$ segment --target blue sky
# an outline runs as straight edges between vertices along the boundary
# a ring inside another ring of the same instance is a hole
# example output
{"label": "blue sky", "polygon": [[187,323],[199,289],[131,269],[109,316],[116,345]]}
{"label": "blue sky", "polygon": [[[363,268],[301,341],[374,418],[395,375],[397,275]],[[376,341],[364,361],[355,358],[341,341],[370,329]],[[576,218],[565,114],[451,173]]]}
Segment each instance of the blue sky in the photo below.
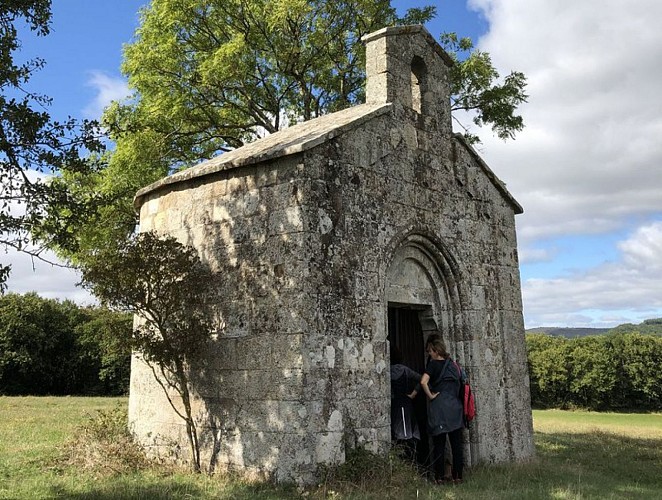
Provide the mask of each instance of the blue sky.
{"label": "blue sky", "polygon": [[[662,32],[657,25],[662,16],[662,4],[657,0],[622,1],[618,0],[450,0],[431,2],[393,2],[401,11],[410,6],[437,5],[438,18],[426,27],[436,37],[445,30],[472,37],[480,49],[488,51],[501,74],[520,69],[528,76],[530,101],[521,109],[527,127],[514,141],[502,142],[486,130],[475,129],[482,139],[481,155],[526,210],[517,218],[525,326],[609,326],[662,316],[662,111]],[[53,32],[44,39],[25,37],[22,56],[41,55],[48,65],[34,77],[30,87],[55,99],[51,111],[55,117],[97,118],[106,104],[127,94],[128,89],[120,71],[122,45],[130,41],[139,22],[138,9],[147,2],[140,0],[53,0]],[[11,292],[36,290],[44,296],[90,301],[86,293],[74,287],[77,278],[69,271],[35,262],[24,256],[8,255],[15,271],[9,283]]]}

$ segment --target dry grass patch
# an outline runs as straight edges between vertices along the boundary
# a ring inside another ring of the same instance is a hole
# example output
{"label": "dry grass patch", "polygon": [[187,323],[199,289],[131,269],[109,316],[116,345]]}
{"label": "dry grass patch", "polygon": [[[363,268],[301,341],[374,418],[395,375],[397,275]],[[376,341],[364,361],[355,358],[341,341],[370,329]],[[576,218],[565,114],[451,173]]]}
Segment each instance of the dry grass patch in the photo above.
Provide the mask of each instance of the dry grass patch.
{"label": "dry grass patch", "polygon": [[146,469],[150,466],[150,462],[146,457],[144,451],[132,438],[129,432],[126,411],[123,405],[116,405],[112,410],[100,411],[78,427],[73,437],[65,443],[63,456],[58,460],[60,464],[74,467],[79,470],[92,471],[96,475],[109,476],[130,473]]}

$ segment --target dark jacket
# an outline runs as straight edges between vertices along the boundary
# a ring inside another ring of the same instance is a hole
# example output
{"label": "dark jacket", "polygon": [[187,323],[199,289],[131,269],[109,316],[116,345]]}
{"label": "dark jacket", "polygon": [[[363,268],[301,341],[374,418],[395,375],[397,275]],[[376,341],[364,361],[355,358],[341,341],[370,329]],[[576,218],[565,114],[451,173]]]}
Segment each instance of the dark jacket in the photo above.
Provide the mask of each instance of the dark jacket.
{"label": "dark jacket", "polygon": [[428,427],[431,436],[451,432],[460,428],[464,427],[463,412],[463,405],[459,397],[460,383],[460,374],[456,364],[450,360],[430,360],[425,371],[430,377],[429,387],[431,392],[440,394],[429,402],[428,413]]}
{"label": "dark jacket", "polygon": [[394,364],[390,366],[391,378],[391,431],[392,439],[397,440],[420,439],[420,434],[414,411],[413,401],[407,396],[417,385],[420,381],[421,375],[402,364]]}

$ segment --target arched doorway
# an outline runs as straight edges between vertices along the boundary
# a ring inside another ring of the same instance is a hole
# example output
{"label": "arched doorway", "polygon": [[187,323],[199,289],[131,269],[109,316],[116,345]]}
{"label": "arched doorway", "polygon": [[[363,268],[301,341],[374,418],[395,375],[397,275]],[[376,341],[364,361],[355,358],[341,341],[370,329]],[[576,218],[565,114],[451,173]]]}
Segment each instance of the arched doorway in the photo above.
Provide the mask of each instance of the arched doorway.
{"label": "arched doorway", "polygon": [[[388,310],[388,335],[389,347],[391,355],[397,350],[401,363],[420,374],[425,371],[426,358],[424,349],[425,339],[419,315],[424,315],[430,310],[430,306],[422,306],[407,304],[389,303]],[[420,439],[416,448],[416,461],[419,467],[425,469],[429,468],[431,453],[429,438],[427,432],[427,402],[424,394],[421,391],[413,401],[415,415],[420,435]]]}
{"label": "arched doorway", "polygon": [[[441,333],[451,352],[461,360],[467,353],[461,352],[465,347],[462,341],[462,311],[459,287],[459,269],[451,255],[428,237],[412,232],[400,241],[387,268],[385,292],[387,307],[388,340],[390,349],[397,348],[402,356],[403,363],[419,373],[424,372],[426,359],[424,348],[427,337],[433,333]],[[415,403],[421,438],[418,455],[419,463],[424,466],[428,461],[430,446],[427,435],[426,399],[421,393]],[[471,461],[471,450],[467,449],[465,455],[469,465]]]}

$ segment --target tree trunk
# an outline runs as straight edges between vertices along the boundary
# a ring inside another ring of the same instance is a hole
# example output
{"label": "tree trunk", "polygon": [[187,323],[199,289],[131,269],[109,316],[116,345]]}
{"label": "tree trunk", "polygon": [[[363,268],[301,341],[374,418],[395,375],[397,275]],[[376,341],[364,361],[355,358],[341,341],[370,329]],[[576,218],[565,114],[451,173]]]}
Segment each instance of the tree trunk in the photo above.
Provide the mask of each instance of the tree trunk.
{"label": "tree trunk", "polygon": [[192,469],[197,473],[201,472],[200,452],[196,426],[192,414],[190,395],[187,376],[185,375],[184,368],[178,364],[177,368],[179,381],[180,381],[182,401],[184,405],[185,413],[186,429],[190,447],[192,460]]}

